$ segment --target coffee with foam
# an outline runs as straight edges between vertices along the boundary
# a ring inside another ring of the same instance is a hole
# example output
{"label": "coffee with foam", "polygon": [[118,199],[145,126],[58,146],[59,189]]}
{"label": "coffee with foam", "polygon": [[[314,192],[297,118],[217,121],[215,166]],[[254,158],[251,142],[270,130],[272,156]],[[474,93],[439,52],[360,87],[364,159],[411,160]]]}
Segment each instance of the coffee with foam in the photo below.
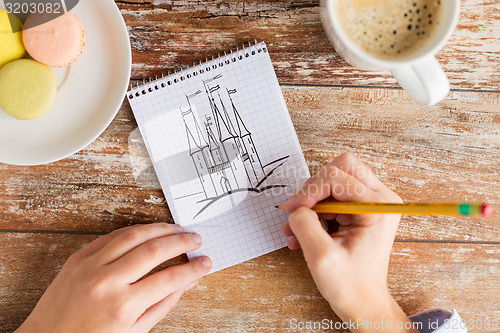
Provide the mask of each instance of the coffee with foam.
{"label": "coffee with foam", "polygon": [[337,1],[336,8],[337,16],[346,35],[367,53],[375,57],[387,60],[393,60],[407,57],[419,50],[425,45],[437,30],[442,16],[442,9],[441,0],[329,0]]}

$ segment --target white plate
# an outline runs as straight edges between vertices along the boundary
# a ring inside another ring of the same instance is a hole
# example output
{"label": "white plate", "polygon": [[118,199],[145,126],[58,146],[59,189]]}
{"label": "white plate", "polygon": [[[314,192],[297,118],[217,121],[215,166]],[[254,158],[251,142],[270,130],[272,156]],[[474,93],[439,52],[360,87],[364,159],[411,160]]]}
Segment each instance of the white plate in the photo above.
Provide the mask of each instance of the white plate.
{"label": "white plate", "polygon": [[35,120],[25,121],[17,120],[0,109],[0,162],[17,165],[37,165],[50,163],[67,157],[84,148],[96,139],[110,124],[123,102],[127,90],[131,72],[131,46],[125,22],[113,0],[81,0],[72,11],[81,21],[85,29],[86,43],[82,56],[67,70],[54,70],[59,83],[58,95],[55,104],[47,114]]}

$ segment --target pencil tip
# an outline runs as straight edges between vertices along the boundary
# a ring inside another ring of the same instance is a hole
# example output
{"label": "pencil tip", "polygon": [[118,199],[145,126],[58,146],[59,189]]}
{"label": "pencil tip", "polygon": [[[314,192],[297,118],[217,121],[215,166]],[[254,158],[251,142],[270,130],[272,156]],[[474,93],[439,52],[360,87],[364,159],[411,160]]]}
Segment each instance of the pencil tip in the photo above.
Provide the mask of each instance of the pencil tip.
{"label": "pencil tip", "polygon": [[279,209],[280,208],[279,205],[275,205],[275,208]]}

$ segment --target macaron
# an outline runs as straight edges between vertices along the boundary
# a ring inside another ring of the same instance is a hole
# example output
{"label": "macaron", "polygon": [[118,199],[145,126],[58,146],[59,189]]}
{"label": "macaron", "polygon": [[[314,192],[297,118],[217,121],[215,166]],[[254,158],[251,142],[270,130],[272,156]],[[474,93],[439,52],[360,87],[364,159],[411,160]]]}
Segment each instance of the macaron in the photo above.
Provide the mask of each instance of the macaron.
{"label": "macaron", "polygon": [[9,14],[4,10],[0,10],[0,68],[7,63],[13,60],[23,57],[25,53],[25,49],[23,45],[21,29],[22,25],[21,21],[13,14]]}
{"label": "macaron", "polygon": [[24,24],[23,39],[24,45],[28,53],[33,59],[50,67],[65,67],[70,65],[76,61],[82,53],[85,45],[85,34],[83,26],[78,18],[70,12],[67,12],[62,15],[58,15],[42,13],[36,13],[29,15]]}
{"label": "macaron", "polygon": [[9,62],[0,69],[0,107],[9,114],[14,117],[21,120],[29,120],[38,118],[45,114],[53,105],[55,101],[57,93],[57,86],[55,77],[51,69],[47,66],[30,59],[21,59]]}

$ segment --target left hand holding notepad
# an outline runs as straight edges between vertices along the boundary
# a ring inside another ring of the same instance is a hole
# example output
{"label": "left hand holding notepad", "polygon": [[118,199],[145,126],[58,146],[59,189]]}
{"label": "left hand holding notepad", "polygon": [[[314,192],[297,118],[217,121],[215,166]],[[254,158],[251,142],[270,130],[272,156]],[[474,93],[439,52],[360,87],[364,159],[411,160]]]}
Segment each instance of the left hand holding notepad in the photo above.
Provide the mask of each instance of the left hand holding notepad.
{"label": "left hand holding notepad", "polygon": [[147,332],[161,320],[175,305],[183,293],[209,272],[212,264],[208,257],[201,257],[186,264],[170,267],[144,278],[152,269],[165,261],[184,253],[197,249],[201,246],[201,238],[195,234],[186,234],[181,226],[161,223],[158,224],[138,225],[117,230],[105,236],[100,237],[71,256],[42,297],[29,317],[16,332],[109,332]]}
{"label": "left hand holding notepad", "polygon": [[[394,323],[394,332],[404,332],[404,330],[396,330],[397,324],[410,321],[390,295],[387,284],[389,257],[400,218],[398,214],[372,215],[334,215],[325,217],[339,222],[338,230],[329,234],[321,225],[318,215],[310,209],[318,202],[325,200],[371,202],[401,203],[400,197],[388,188],[362,163],[350,154],[343,154],[332,162],[324,167],[304,184],[302,188],[292,196],[289,202],[284,205],[285,209],[291,212],[288,221],[282,228],[286,236],[292,236],[288,247],[293,250],[302,248],[305,259],[320,292],[343,321],[388,322]],[[370,332],[360,327],[356,332]],[[383,332],[392,332],[386,328]]]}

